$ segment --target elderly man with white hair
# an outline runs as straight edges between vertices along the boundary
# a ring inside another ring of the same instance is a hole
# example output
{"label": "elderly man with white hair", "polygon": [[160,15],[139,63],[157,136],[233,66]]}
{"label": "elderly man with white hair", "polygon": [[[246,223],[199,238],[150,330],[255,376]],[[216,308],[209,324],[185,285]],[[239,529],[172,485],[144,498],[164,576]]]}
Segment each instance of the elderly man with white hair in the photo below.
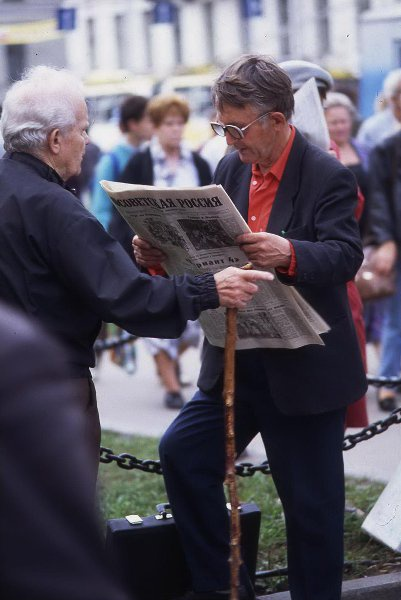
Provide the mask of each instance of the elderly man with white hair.
{"label": "elderly man with white hair", "polygon": [[362,143],[370,150],[389,136],[395,133],[401,129],[401,68],[397,68],[389,72],[383,81],[382,98],[383,108],[376,113],[366,119],[361,125],[357,134],[357,140]]}
{"label": "elderly man with white hair", "polygon": [[93,456],[95,482],[99,453],[100,431],[95,392],[89,370],[94,364],[93,343],[97,336],[102,321],[115,323],[124,329],[139,336],[177,338],[183,331],[187,321],[197,319],[201,311],[220,306],[243,307],[257,290],[256,279],[271,279],[271,274],[254,271],[244,271],[231,267],[214,275],[182,276],[172,278],[152,277],[139,271],[119,243],[109,236],[100,224],[65,187],[65,181],[79,172],[87,141],[88,118],[82,84],[68,71],[41,66],[33,69],[11,87],[5,97],[1,122],[6,154],[0,161],[0,299],[34,318],[59,340],[67,351],[69,375],[74,383],[75,395],[71,400],[78,402],[87,416],[87,436]]}

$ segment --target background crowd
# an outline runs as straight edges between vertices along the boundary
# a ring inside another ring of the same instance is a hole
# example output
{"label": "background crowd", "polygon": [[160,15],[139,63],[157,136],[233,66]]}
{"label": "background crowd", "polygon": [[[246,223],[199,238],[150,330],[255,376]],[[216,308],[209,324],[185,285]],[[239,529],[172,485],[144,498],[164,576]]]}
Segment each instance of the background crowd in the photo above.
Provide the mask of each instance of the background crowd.
{"label": "background crowd", "polygon": [[[132,258],[131,231],[114,208],[98,182],[103,179],[162,186],[190,186],[210,184],[216,165],[227,151],[225,139],[211,133],[210,139],[200,141],[195,151],[185,140],[185,126],[191,117],[189,103],[179,95],[161,94],[152,98],[130,95],[118,107],[121,141],[111,151],[103,152],[94,143],[89,143],[80,176],[71,182],[83,201],[102,224],[125,248]],[[336,91],[334,81],[328,72],[316,65],[302,61],[288,61],[282,64],[292,79],[294,93],[311,75],[315,78],[322,101],[332,150],[340,161],[354,173],[359,188],[357,217],[364,246],[369,253],[373,250],[373,264],[378,274],[387,277],[393,271],[399,272],[398,248],[401,238],[401,232],[398,214],[401,201],[398,185],[401,177],[398,147],[401,142],[401,76],[401,68],[387,73],[373,115],[362,121],[351,98],[344,93]],[[386,377],[399,374],[401,358],[401,340],[400,285],[391,298],[363,299],[351,281],[349,287],[350,304],[366,367],[366,343],[371,344],[379,363],[379,374]],[[180,374],[179,355],[189,347],[199,346],[200,334],[197,324],[191,323],[181,342],[147,340],[146,347],[154,358],[156,371],[164,391],[163,402],[169,408],[181,408],[184,403]],[[127,345],[112,353],[112,360],[131,373],[135,373],[136,363],[135,344]],[[384,412],[397,408],[397,389],[381,387],[377,393],[377,404]],[[357,427],[367,425],[366,401],[350,409],[348,425]]]}
{"label": "background crowd", "polygon": [[[222,350],[205,343],[198,391],[190,404],[185,401],[179,360],[184,351],[199,344],[200,331],[196,321],[202,310],[224,307],[244,308],[257,289],[253,281],[273,279],[264,269],[274,269],[277,279],[299,286],[312,306],[318,306],[330,326],[324,345],[284,351],[253,349],[238,354],[237,397],[239,451],[244,451],[257,432],[261,434],[286,516],[290,587],[309,597],[302,570],[311,571],[311,589],[333,585],[340,594],[342,566],[342,527],[344,504],[342,450],[344,427],[366,426],[366,341],[374,343],[380,355],[380,375],[398,375],[401,361],[400,157],[401,151],[401,69],[388,74],[383,86],[383,109],[361,125],[350,97],[335,91],[332,76],[318,65],[296,60],[278,64],[261,55],[246,55],[226,69],[214,85],[216,115],[212,130],[227,141],[228,148],[211,139],[195,150],[184,141],[184,128],[190,117],[190,104],[178,95],[128,96],[118,108],[122,142],[105,154],[88,137],[89,118],[82,88],[73,74],[43,66],[31,70],[10,88],[5,99],[1,125],[7,153],[1,163],[0,287],[3,301],[32,315],[65,346],[66,356],[46,338],[41,341],[50,352],[44,363],[31,339],[42,335],[5,308],[2,329],[16,344],[16,352],[29,351],[25,364],[36,368],[19,385],[13,364],[3,379],[9,400],[12,387],[21,395],[21,405],[33,397],[32,428],[18,418],[18,404],[1,406],[10,454],[27,427],[43,442],[52,440],[40,432],[48,427],[57,438],[57,428],[42,419],[54,380],[50,366],[66,380],[67,393],[78,412],[64,415],[84,444],[76,451],[86,456],[79,504],[88,509],[95,494],[100,433],[96,394],[88,368],[93,365],[93,343],[104,321],[144,338],[162,387],[165,407],[182,410],[162,438],[160,452],[167,492],[182,534],[194,589],[187,598],[227,598],[226,548],[225,503],[219,489],[224,481],[221,391]],[[216,177],[239,208],[249,200],[250,231],[236,240],[257,269],[248,271],[231,267],[213,275],[165,277],[162,267],[164,252],[134,235],[100,188],[100,179],[166,187],[191,187],[208,184]],[[297,131],[291,123],[295,93],[313,77],[321,100],[314,109],[325,117],[331,144],[323,150],[310,143],[308,129]],[[361,243],[373,249],[372,277],[395,275],[395,289],[387,299],[361,297],[354,277],[363,258]],[[54,494],[63,494],[63,482],[53,488],[17,470],[25,464],[17,459],[8,481],[7,513],[17,517],[22,508],[11,499],[21,485],[27,485],[41,510]],[[206,501],[213,509],[209,527],[196,531],[188,494],[197,488],[198,513]],[[311,538],[304,526],[313,507],[320,543],[307,551],[311,563],[299,569],[302,544]],[[299,181],[288,238],[278,234],[286,217],[283,190]],[[114,355],[114,360],[131,374],[135,371],[136,349],[131,343]],[[396,391],[383,387],[376,398],[382,411],[393,411],[397,405]],[[99,552],[92,582],[104,559],[93,520],[87,533],[93,543],[84,556]],[[61,512],[43,512],[44,528],[49,518],[66,525],[62,512],[70,510],[75,500],[64,494]],[[248,576],[242,574],[241,599],[255,597]],[[335,541],[332,565],[320,549]],[[304,275],[317,273],[320,285],[305,285]],[[235,189],[237,175],[257,187]],[[42,396],[39,374],[49,374],[48,388]],[[121,593],[110,575],[106,582],[116,597]],[[80,523],[78,518],[71,543],[79,545]],[[309,441],[318,439],[320,451],[318,462]],[[66,446],[70,430],[59,427],[67,435],[52,442]],[[53,540],[37,537],[46,542],[44,552],[53,554]],[[32,469],[40,469],[40,455],[32,457]],[[198,558],[198,540],[204,537],[205,546]],[[320,558],[321,577],[314,569]],[[247,101],[250,86],[255,94]]]}

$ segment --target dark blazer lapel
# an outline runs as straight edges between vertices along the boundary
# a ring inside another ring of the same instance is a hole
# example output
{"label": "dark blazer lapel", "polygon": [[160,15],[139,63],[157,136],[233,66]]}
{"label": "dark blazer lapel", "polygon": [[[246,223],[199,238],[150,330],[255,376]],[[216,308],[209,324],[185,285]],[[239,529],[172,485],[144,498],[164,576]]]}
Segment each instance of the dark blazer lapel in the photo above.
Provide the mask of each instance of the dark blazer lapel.
{"label": "dark blazer lapel", "polygon": [[246,222],[248,218],[249,190],[252,171],[250,165],[243,164],[238,157],[237,160],[233,166],[233,173],[230,184],[228,193],[233,200],[235,197],[235,206]]}
{"label": "dark blazer lapel", "polygon": [[293,212],[294,201],[299,189],[301,170],[301,164],[304,152],[307,146],[307,142],[297,130],[283,175],[276,196],[272,209],[267,229],[268,232],[280,235],[287,231]]}

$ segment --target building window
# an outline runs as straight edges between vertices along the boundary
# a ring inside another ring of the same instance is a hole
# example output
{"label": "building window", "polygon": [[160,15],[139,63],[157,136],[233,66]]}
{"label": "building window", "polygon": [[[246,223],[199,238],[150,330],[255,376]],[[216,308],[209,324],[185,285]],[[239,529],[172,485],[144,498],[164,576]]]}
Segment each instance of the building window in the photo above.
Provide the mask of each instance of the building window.
{"label": "building window", "polygon": [[318,54],[320,58],[330,52],[329,20],[328,11],[328,0],[317,0],[316,8],[317,14],[318,47]]}
{"label": "building window", "polygon": [[124,19],[122,14],[118,14],[114,16],[117,51],[117,68],[122,68],[126,67],[125,60],[126,53],[125,52],[126,47],[125,42],[125,38]]}
{"label": "building window", "polygon": [[357,10],[358,14],[359,14],[370,9],[371,1],[369,0],[358,0],[357,3]]}
{"label": "building window", "polygon": [[289,24],[289,4],[288,0],[281,0],[278,4],[278,10],[279,32],[279,45],[280,51],[282,58],[288,57],[290,54],[290,47]]}
{"label": "building window", "polygon": [[175,62],[180,65],[183,59],[182,55],[181,32],[180,20],[178,17],[177,10],[173,10],[173,14],[174,42]]}
{"label": "building window", "polygon": [[89,69],[96,69],[96,63],[95,40],[95,23],[93,18],[89,18],[87,21],[87,38],[88,42],[89,64]]}
{"label": "building window", "polygon": [[207,38],[206,42],[207,52],[207,61],[212,64],[214,61],[215,54],[214,39],[214,30],[213,7],[213,2],[212,1],[204,3],[204,13],[206,25]]}
{"label": "building window", "polygon": [[16,44],[6,45],[6,55],[7,73],[10,83],[19,80],[26,66],[26,49],[25,45]]}

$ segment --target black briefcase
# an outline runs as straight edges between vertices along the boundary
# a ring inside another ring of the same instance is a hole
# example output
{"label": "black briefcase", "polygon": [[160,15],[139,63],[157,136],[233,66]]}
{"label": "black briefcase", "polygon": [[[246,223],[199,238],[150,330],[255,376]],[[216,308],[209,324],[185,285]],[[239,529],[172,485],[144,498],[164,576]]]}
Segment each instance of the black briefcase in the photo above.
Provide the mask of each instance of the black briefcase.
{"label": "black briefcase", "polygon": [[[169,504],[161,504],[157,506],[158,514],[141,518],[133,514],[125,518],[107,520],[106,549],[110,559],[115,565],[133,600],[171,600],[185,593],[191,586],[190,576],[173,517],[168,511]],[[240,509],[242,558],[253,581],[255,575],[261,516],[260,508],[253,503],[246,503]]]}

